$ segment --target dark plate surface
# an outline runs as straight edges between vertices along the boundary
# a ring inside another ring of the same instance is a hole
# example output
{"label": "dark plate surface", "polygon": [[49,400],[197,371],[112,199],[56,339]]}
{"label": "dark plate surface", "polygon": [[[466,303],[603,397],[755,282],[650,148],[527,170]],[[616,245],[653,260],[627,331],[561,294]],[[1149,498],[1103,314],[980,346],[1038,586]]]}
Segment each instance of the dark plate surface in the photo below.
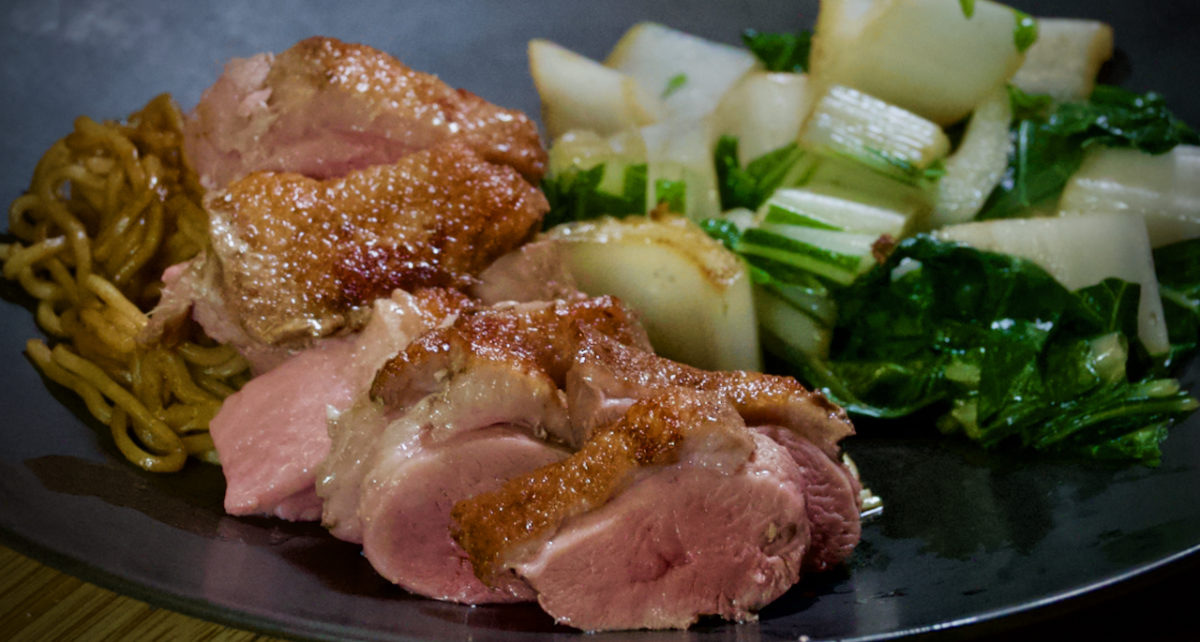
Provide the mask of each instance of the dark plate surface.
{"label": "dark plate surface", "polygon": [[[847,445],[871,486],[889,502],[885,515],[867,525],[862,544],[846,568],[806,579],[749,625],[702,624],[689,637],[719,639],[876,638],[977,623],[1011,623],[1048,604],[1106,587],[1200,551],[1200,417],[1174,428],[1161,467],[1151,469],[983,452],[954,441],[889,436],[868,425]],[[156,603],[230,623],[301,636],[397,639],[454,638],[490,639],[575,637],[531,606],[467,608],[415,598],[377,578],[354,547],[334,540],[316,526],[225,516],[221,510],[223,483],[218,469],[192,464],[182,475],[159,477],[130,468],[68,393],[43,381],[22,355],[24,341],[39,334],[25,307],[0,303],[0,537],[9,544],[61,568]],[[816,2],[486,2],[242,3],[18,0],[0,7],[0,64],[3,70],[0,200],[9,201],[23,190],[42,151],[69,130],[76,115],[119,118],[165,90],[190,107],[230,57],[283,48],[316,33],[367,43],[501,104],[537,113],[537,100],[526,70],[525,41],[543,36],[600,58],[632,22],[651,19],[718,40],[735,42],[743,26],[778,31],[812,23]],[[1133,89],[1159,89],[1186,120],[1200,123],[1200,98],[1191,76],[1200,48],[1193,36],[1200,10],[1194,3],[1062,2],[1017,3],[1038,14],[1096,17],[1114,24],[1120,51],[1113,73]],[[6,282],[5,299],[24,300]],[[1193,367],[1188,384],[1196,390],[1197,368]],[[679,639],[674,633],[639,637]]]}

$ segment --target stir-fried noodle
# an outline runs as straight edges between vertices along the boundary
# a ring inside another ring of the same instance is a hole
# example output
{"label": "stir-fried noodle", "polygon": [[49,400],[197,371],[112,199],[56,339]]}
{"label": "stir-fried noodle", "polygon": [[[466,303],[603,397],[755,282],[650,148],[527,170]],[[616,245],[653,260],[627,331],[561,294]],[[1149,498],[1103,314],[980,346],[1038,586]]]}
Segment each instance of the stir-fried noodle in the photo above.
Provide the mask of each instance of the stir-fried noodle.
{"label": "stir-fried noodle", "polygon": [[223,400],[248,378],[247,363],[231,348],[214,345],[192,324],[183,336],[147,339],[147,313],[159,299],[163,268],[195,256],[204,247],[207,221],[200,203],[202,189],[182,154],[182,113],[167,94],[156,97],[124,123],[98,123],[86,117],[77,118],[74,131],[53,145],[38,163],[28,192],[14,201],[10,209],[9,232],[16,242],[0,245],[4,278],[15,280],[37,301],[36,320],[52,340],[29,339],[26,353],[48,378],[76,392],[99,421],[108,425],[117,446],[127,459],[150,471],[178,471],[190,455],[215,463],[217,459],[207,427]]}

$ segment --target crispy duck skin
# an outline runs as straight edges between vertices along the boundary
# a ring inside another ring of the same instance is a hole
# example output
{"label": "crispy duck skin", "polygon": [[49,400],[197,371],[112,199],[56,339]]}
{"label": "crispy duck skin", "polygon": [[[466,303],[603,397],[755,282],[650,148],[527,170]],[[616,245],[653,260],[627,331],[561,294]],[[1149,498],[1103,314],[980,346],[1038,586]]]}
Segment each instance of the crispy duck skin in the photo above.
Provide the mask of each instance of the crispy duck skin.
{"label": "crispy duck skin", "polygon": [[249,175],[208,198],[213,252],[219,263],[219,287],[227,316],[238,320],[250,339],[272,345],[324,336],[346,327],[357,329],[357,312],[397,288],[464,287],[495,259],[523,243],[536,228],[548,206],[543,195],[510,167],[489,163],[461,144],[449,143],[404,157],[394,164],[375,166],[323,181],[291,173],[260,172]]}
{"label": "crispy duck skin", "polygon": [[229,62],[223,75],[205,94],[185,124],[185,144],[190,159],[207,188],[216,190],[253,171],[289,171],[315,178],[329,178],[374,165],[391,164],[402,157],[453,140],[464,144],[488,161],[513,167],[532,183],[540,181],[547,160],[534,123],[522,113],[498,107],[465,90],[451,88],[435,76],[413,70],[388,54],[364,45],[347,43],[326,36],[305,39],[278,55],[262,54]]}
{"label": "crispy duck skin", "polygon": [[744,371],[705,371],[658,356],[649,351],[623,344],[596,333],[590,333],[575,356],[575,363],[568,374],[566,388],[571,408],[571,420],[579,440],[586,440],[590,432],[617,419],[630,404],[665,387],[679,386],[728,398],[748,425],[772,425],[783,426],[811,442],[833,460],[840,456],[839,441],[855,432],[844,409],[831,402],[821,392],[809,390],[791,377]]}
{"label": "crispy duck skin", "polygon": [[608,337],[614,342],[644,350],[649,350],[649,341],[632,311],[611,297],[603,296],[585,300],[503,305],[464,312],[453,325],[433,330],[421,336],[381,368],[372,384],[371,395],[391,407],[407,406],[437,390],[445,380],[470,367],[477,361],[493,361],[517,371],[538,373],[560,388],[564,385],[567,370],[573,365],[573,358],[585,334]]}

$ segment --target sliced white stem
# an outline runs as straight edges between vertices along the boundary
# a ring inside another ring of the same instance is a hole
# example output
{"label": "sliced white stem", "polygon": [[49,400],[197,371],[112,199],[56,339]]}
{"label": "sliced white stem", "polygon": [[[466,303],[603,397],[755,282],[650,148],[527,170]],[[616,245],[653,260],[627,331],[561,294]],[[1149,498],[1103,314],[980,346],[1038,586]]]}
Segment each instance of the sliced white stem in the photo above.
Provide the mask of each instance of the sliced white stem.
{"label": "sliced white stem", "polygon": [[664,109],[657,95],[644,91],[633,78],[546,40],[534,39],[528,45],[531,74],[542,102],[542,118],[550,138],[556,138],[571,129],[587,129],[606,135],[656,122],[662,115]]}
{"label": "sliced white stem", "polygon": [[739,141],[739,161],[743,166],[762,155],[796,140],[802,124],[810,111],[811,99],[807,74],[755,71],[748,74],[725,95],[716,112],[716,123],[719,133],[735,136]]}
{"label": "sliced white stem", "polygon": [[931,224],[934,228],[949,224],[965,222],[973,218],[979,212],[987,198],[1003,177],[1012,143],[1009,130],[1012,117],[1011,102],[1007,90],[1001,86],[982,102],[972,115],[959,147],[945,162],[945,173],[938,182]]}
{"label": "sliced white stem", "polygon": [[648,164],[647,175],[647,207],[652,209],[661,202],[671,202],[672,196],[666,188],[682,186],[683,192],[681,207],[672,206],[670,210],[696,221],[718,216],[721,212],[713,157],[714,139],[710,118],[697,119],[674,117],[641,129],[641,133],[645,146]]}
{"label": "sliced white stem", "polygon": [[959,3],[948,0],[826,0],[822,1],[810,69],[815,81],[822,86],[837,84],[852,86],[945,126],[963,119],[985,96],[1012,76],[1023,60],[1014,36],[1017,21],[1011,8],[986,0],[975,0],[972,17],[966,17]]}
{"label": "sliced white stem", "polygon": [[1058,207],[1063,215],[1113,212],[1143,215],[1152,247],[1200,236],[1200,147],[1181,145],[1166,154],[1152,155],[1129,149],[1102,148],[1089,153],[1080,169],[1070,180],[1064,190]]}
{"label": "sliced white stem", "polygon": [[1070,290],[1098,284],[1109,276],[1140,284],[1138,336],[1151,354],[1163,354],[1170,348],[1148,236],[1140,217],[1121,214],[1090,214],[1070,217],[998,220],[947,226],[934,233],[940,239],[960,242],[979,249],[1015,255],[1035,262]]}
{"label": "sliced white stem", "polygon": [[907,223],[907,217],[893,210],[867,203],[860,202],[842,195],[829,194],[804,188],[777,189],[760,210],[765,223],[778,223],[811,227],[818,229],[838,230],[873,234],[877,236],[886,234],[898,239],[902,235]]}
{"label": "sliced white stem", "polygon": [[662,97],[667,113],[672,115],[703,116],[713,112],[724,94],[746,73],[760,65],[754,55],[745,49],[711,41],[654,23],[645,22],[634,25],[618,42],[604,64],[635,79],[645,93]]}
{"label": "sliced white stem", "polygon": [[545,235],[562,243],[570,271],[583,291],[593,295],[606,294],[617,296],[638,311],[657,352],[667,357],[707,369],[729,369],[762,370],[749,276],[742,262],[689,221],[676,217],[654,220],[636,216],[619,220],[607,219],[559,225]]}
{"label": "sliced white stem", "polygon": [[917,115],[862,92],[845,86],[834,85],[816,103],[800,137],[801,144],[813,149],[851,157],[882,171],[917,180],[919,172],[946,155],[949,149],[949,140],[939,126]]}
{"label": "sliced white stem", "polygon": [[1082,100],[1091,95],[1099,69],[1113,54],[1113,29],[1105,23],[1090,20],[1057,18],[1038,18],[1038,40],[1027,50],[1024,62],[1012,79],[1012,84],[1027,93],[1052,95],[1058,101]]}

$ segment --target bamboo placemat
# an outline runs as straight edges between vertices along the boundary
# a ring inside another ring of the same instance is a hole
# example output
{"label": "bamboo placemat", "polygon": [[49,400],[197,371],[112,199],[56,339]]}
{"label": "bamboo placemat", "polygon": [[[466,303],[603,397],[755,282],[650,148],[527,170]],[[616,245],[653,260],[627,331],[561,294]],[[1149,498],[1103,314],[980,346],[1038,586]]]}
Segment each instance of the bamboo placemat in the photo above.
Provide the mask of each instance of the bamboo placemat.
{"label": "bamboo placemat", "polygon": [[53,640],[101,641],[152,640],[182,640],[236,642],[272,642],[276,639],[202,620],[148,604],[110,591],[48,567],[5,547],[0,547],[0,640],[12,642],[41,642]]}

